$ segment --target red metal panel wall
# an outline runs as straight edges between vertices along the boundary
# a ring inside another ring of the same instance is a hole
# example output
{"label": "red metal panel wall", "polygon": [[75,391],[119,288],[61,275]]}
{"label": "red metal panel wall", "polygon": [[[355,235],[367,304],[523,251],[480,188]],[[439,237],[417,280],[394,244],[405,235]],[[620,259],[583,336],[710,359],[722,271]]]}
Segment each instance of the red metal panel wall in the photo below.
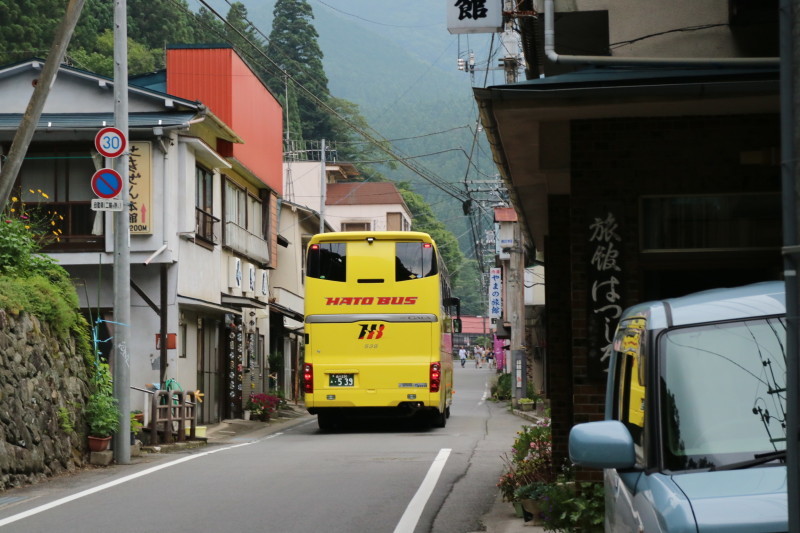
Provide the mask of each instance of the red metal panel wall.
{"label": "red metal panel wall", "polygon": [[264,183],[278,193],[282,195],[282,108],[274,97],[232,49],[224,48],[187,48],[183,49],[169,49],[167,53],[167,92],[176,96],[202,102],[244,140],[244,144],[234,144],[232,154]]}
{"label": "red metal panel wall", "polygon": [[213,113],[230,126],[232,101],[231,96],[231,56],[234,50],[224,49],[190,48],[192,49],[168,49],[167,54],[167,93],[190,100],[198,100],[208,107]]}
{"label": "red metal panel wall", "polygon": [[235,132],[244,139],[245,143],[233,145],[234,156],[252,171],[273,190],[282,195],[282,107],[269,91],[238,56],[234,55],[232,59],[232,119],[230,123]]}

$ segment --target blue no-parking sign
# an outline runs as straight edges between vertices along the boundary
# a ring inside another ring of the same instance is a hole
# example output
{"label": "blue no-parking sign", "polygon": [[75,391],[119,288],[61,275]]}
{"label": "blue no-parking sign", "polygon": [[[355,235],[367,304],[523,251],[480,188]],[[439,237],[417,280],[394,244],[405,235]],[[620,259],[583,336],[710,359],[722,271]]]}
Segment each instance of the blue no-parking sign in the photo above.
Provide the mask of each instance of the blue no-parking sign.
{"label": "blue no-parking sign", "polygon": [[101,198],[107,199],[117,197],[122,190],[123,186],[123,180],[119,173],[112,169],[103,168],[94,173],[91,179],[91,187],[94,194]]}

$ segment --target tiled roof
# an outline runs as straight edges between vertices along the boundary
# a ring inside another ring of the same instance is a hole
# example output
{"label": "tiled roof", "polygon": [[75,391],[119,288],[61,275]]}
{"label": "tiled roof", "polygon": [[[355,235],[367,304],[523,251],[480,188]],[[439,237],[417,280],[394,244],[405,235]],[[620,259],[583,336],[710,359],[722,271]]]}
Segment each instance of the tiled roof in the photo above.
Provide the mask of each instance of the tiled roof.
{"label": "tiled roof", "polygon": [[358,183],[332,183],[327,185],[326,194],[326,205],[363,205],[386,204],[404,204],[402,197],[394,184],[390,182],[360,182]]}

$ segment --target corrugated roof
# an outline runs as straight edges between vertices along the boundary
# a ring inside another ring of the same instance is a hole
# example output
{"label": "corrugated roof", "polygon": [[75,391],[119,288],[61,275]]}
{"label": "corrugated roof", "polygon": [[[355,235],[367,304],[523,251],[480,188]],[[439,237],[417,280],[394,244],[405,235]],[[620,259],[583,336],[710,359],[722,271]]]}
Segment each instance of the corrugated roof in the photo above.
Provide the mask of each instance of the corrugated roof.
{"label": "corrugated roof", "polygon": [[400,204],[405,205],[401,195],[394,184],[389,182],[362,182],[358,183],[332,183],[327,185],[326,194],[326,205],[359,205],[382,204]]}
{"label": "corrugated roof", "polygon": [[[66,113],[64,114],[42,114],[39,120],[37,129],[96,129],[106,126],[114,126],[114,113]],[[132,113],[128,115],[129,128],[137,128],[161,126],[165,127],[183,125],[197,116],[197,112],[180,112],[166,113],[156,112],[154,113]],[[23,116],[22,114],[0,114],[0,130],[10,130],[17,129]]]}

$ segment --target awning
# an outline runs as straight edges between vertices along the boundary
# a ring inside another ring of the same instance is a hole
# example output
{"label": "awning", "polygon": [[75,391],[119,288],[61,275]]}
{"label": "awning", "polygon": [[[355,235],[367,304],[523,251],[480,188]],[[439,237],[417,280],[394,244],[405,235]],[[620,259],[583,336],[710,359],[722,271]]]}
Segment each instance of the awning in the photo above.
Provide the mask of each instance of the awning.
{"label": "awning", "polygon": [[178,295],[178,304],[183,308],[210,314],[217,314],[236,313],[240,312],[240,309],[235,309],[229,306],[225,306],[218,304],[190,297]]}
{"label": "awning", "polygon": [[304,316],[303,314],[281,305],[273,302],[269,303],[270,309],[275,311],[281,314],[298,322],[303,323],[304,321]]}
{"label": "awning", "polygon": [[221,296],[221,301],[223,305],[227,305],[241,310],[243,308],[257,308],[266,309],[267,303],[258,300],[253,298],[223,294]]}

